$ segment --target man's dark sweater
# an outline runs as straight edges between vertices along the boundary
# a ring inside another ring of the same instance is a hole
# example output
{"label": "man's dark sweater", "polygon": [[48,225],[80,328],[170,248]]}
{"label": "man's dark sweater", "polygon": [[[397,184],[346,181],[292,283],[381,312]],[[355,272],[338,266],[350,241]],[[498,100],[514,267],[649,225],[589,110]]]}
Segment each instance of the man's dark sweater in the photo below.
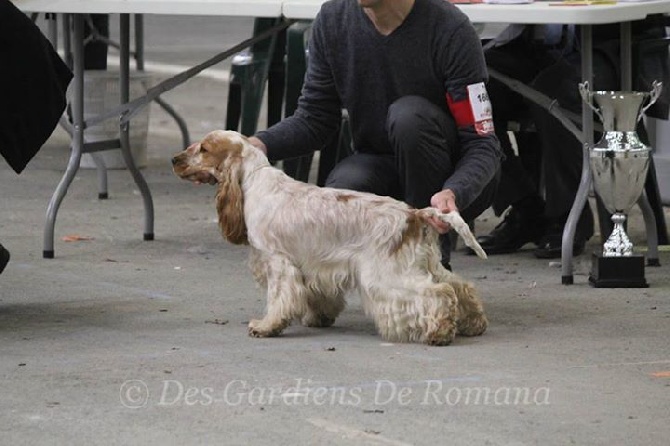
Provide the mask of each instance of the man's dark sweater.
{"label": "man's dark sweater", "polygon": [[[381,36],[356,0],[330,0],[324,4],[314,23],[309,48],[309,64],[302,93],[296,112],[273,127],[256,135],[267,145],[269,159],[283,159],[304,155],[324,146],[339,124],[343,107],[348,110],[355,151],[368,153],[391,154],[392,150],[385,127],[388,108],[398,98],[409,95],[424,97],[450,114],[446,99],[447,92],[455,102],[467,98],[466,86],[487,80],[487,73],[479,39],[466,16],[445,0],[417,0],[403,23],[388,36]],[[454,190],[459,208],[466,208],[491,180],[499,166],[500,153],[499,144],[493,132],[481,135],[470,126],[459,128],[460,147],[451,148],[457,155],[457,169],[445,182],[444,187]]]}

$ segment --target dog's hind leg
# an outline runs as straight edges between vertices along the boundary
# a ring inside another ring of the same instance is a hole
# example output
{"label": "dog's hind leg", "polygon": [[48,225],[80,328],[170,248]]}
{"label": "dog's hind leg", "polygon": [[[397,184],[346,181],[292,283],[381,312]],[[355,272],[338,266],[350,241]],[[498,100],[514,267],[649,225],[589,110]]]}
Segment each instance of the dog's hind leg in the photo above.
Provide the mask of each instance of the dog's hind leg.
{"label": "dog's hind leg", "polygon": [[342,293],[339,293],[333,296],[326,296],[318,294],[312,294],[307,298],[308,306],[307,312],[302,318],[303,325],[311,327],[330,327],[345,307],[346,303]]}
{"label": "dog's hind leg", "polygon": [[385,340],[401,342],[420,342],[432,345],[449,345],[456,335],[457,297],[452,287],[447,283],[434,283],[426,274],[414,274],[409,270],[400,275],[373,278],[376,273],[361,275],[361,292],[366,313],[373,318],[380,334]]}
{"label": "dog's hind leg", "polygon": [[458,297],[458,307],[457,334],[465,336],[477,336],[483,334],[486,330],[488,326],[488,321],[484,313],[483,305],[474,288],[471,284],[465,281],[456,281],[451,283]]}
{"label": "dog's hind leg", "polygon": [[452,286],[457,297],[458,305],[457,334],[467,336],[475,336],[483,334],[486,330],[488,326],[488,321],[484,313],[483,304],[478,296],[474,286],[457,275],[445,269],[438,263],[434,263],[431,267],[432,272],[438,282],[448,283]]}
{"label": "dog's hind leg", "polygon": [[267,259],[266,267],[267,301],[266,316],[259,320],[250,320],[249,325],[249,335],[256,337],[269,337],[279,335],[290,324],[293,319],[300,318],[307,312],[307,299],[308,291],[305,286],[303,276],[300,270],[287,259],[280,256],[274,256]]}
{"label": "dog's hind leg", "polygon": [[383,299],[376,299],[374,303],[366,305],[366,313],[372,317],[381,336],[388,341],[401,342],[419,342],[431,345],[449,345],[453,340],[456,334],[456,298],[453,290],[446,284],[434,284],[430,288],[426,288],[420,291],[414,290],[367,289],[368,294],[376,294]]}

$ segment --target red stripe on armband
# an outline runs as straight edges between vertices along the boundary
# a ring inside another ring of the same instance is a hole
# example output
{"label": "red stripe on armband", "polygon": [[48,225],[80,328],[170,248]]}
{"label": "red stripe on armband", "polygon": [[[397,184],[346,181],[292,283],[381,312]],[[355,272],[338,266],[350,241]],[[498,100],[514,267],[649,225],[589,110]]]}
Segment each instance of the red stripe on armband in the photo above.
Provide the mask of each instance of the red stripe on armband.
{"label": "red stripe on armband", "polygon": [[446,95],[447,104],[455,120],[458,127],[467,127],[475,124],[475,122],[471,104],[468,97],[465,98],[459,101],[454,101],[450,94],[448,92]]}

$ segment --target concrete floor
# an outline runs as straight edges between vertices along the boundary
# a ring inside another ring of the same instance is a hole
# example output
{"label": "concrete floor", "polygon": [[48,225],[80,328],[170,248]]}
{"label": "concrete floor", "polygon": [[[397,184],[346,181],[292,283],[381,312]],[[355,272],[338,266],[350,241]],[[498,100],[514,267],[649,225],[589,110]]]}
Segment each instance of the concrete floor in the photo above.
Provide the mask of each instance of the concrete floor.
{"label": "concrete floor", "polygon": [[[660,268],[647,268],[648,289],[592,289],[587,283],[588,255],[576,258],[575,285],[561,286],[558,263],[534,259],[530,250],[482,261],[457,251],[451,261],[457,272],[477,283],[490,320],[490,330],[480,338],[458,338],[452,346],[440,348],[382,342],[354,296],[334,327],[325,330],[292,326],[278,339],[254,339],[247,336],[246,322],[262,313],[265,302],[246,269],[246,248],[229,245],[217,233],[213,187],[192,185],[172,175],[169,157],[181,148],[180,134],[172,121],[156,106],[152,106],[148,143],[148,165],[143,171],[152,190],[156,212],[156,241],[142,242],[143,209],[141,199],[127,171],[110,171],[108,200],[97,200],[95,170],[80,170],[57,215],[55,260],[42,260],[42,234],[47,203],[66,166],[69,150],[65,134],[59,128],[22,175],[18,176],[1,163],[0,241],[12,252],[12,260],[0,278],[0,445],[76,444],[375,445],[560,445],[665,444],[670,434],[670,274],[670,253],[662,251]],[[198,77],[165,96],[186,118],[194,139],[223,124],[227,84]],[[631,234],[640,248],[645,240],[638,211],[631,216]],[[476,224],[479,233],[488,232],[499,220],[487,212]],[[91,240],[62,241],[67,235]],[[596,236],[586,251],[597,250]]]}

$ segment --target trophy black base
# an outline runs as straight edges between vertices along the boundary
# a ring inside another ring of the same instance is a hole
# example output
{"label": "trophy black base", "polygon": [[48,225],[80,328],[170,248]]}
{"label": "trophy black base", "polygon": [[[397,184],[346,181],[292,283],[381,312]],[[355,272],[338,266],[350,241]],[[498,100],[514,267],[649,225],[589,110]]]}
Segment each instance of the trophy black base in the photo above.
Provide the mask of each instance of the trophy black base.
{"label": "trophy black base", "polygon": [[600,253],[592,253],[592,265],[589,277],[589,282],[593,287],[600,288],[645,288],[649,286],[645,278],[645,259],[643,255],[637,255],[618,257],[605,257]]}

